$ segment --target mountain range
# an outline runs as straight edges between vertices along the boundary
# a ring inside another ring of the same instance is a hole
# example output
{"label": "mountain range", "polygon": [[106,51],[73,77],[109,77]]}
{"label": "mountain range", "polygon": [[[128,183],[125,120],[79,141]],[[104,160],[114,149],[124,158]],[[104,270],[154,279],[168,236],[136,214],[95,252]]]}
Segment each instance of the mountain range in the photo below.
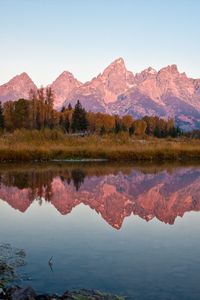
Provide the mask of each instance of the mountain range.
{"label": "mountain range", "polygon": [[[175,119],[176,124],[187,130],[191,129],[200,128],[200,79],[194,79],[190,78],[184,73],[180,73],[176,65],[171,65],[163,68],[157,71],[150,67],[135,75],[132,71],[128,71],[122,58],[119,58],[114,61],[101,73],[96,77],[85,83],[81,82],[74,77],[72,73],[65,71],[50,85],[55,93],[55,108],[59,110],[62,106],[66,106],[70,103],[74,106],[78,99],[79,99],[86,110],[96,112],[103,112],[122,115],[130,114],[135,118],[140,118],[146,115],[156,115],[165,118],[171,117]],[[16,76],[8,82],[0,86],[0,101],[3,103],[9,100],[16,100],[20,98],[28,98],[30,89],[35,89],[37,88],[33,81],[25,72]]]}

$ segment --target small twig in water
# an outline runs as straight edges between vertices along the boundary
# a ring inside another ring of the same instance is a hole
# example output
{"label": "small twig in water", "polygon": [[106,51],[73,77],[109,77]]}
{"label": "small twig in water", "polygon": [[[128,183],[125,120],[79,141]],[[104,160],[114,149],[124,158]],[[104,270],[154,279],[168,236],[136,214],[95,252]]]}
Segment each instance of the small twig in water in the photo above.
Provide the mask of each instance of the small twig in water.
{"label": "small twig in water", "polygon": [[53,261],[52,263],[53,256],[49,259],[48,263],[51,270],[53,273]]}

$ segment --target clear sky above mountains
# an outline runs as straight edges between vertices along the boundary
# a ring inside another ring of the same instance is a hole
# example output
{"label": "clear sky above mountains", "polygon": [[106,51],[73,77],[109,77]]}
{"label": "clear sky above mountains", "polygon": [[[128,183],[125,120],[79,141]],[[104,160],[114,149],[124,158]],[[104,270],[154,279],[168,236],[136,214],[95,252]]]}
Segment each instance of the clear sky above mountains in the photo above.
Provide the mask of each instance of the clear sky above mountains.
{"label": "clear sky above mountains", "polygon": [[166,65],[176,63],[181,71],[185,71],[189,77],[200,78],[200,20],[199,16],[200,10],[200,0],[194,0],[111,0],[0,0],[0,85],[15,75],[25,71],[29,74],[36,84],[49,84],[64,70],[69,70],[80,80],[84,82],[95,76],[117,57],[123,57],[128,68],[135,73],[149,66],[158,69]]}

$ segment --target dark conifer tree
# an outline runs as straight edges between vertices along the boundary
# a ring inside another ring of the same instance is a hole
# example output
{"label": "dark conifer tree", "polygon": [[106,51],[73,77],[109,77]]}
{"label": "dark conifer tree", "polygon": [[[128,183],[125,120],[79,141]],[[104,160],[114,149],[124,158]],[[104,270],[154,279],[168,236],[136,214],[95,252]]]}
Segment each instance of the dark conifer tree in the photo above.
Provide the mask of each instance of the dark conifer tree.
{"label": "dark conifer tree", "polygon": [[70,102],[68,105],[68,110],[72,110],[72,106]]}
{"label": "dark conifer tree", "polygon": [[132,135],[134,134],[135,130],[134,124],[132,124],[129,129],[129,134]]}
{"label": "dark conifer tree", "polygon": [[100,130],[100,135],[104,135],[106,132],[105,126],[103,125]]}
{"label": "dark conifer tree", "polygon": [[65,112],[66,109],[64,105],[61,110],[61,112]]}
{"label": "dark conifer tree", "polygon": [[157,125],[154,130],[154,135],[155,137],[160,138],[161,136],[161,132],[159,127]]}
{"label": "dark conifer tree", "polygon": [[77,132],[86,131],[88,127],[87,115],[85,110],[82,106],[79,100],[78,100],[72,115],[72,123],[71,127],[73,132]]}
{"label": "dark conifer tree", "polygon": [[116,119],[115,122],[115,126],[114,131],[116,134],[119,133],[122,129],[122,127],[119,120]]}
{"label": "dark conifer tree", "polygon": [[4,119],[3,110],[1,102],[0,103],[0,128],[3,129],[4,127]]}

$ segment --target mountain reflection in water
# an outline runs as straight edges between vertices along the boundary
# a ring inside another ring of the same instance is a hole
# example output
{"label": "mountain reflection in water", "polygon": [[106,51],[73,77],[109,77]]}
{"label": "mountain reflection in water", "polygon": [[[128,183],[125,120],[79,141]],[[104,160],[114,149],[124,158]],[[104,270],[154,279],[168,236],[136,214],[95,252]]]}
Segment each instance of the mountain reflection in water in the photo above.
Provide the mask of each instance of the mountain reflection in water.
{"label": "mountain reflection in water", "polygon": [[155,218],[167,224],[173,224],[178,216],[181,217],[188,211],[200,211],[200,167],[185,166],[183,167],[178,166],[173,168],[152,166],[147,167],[133,166],[120,166],[104,164],[68,165],[57,165],[34,165],[22,167],[15,166],[0,168],[0,198],[14,208],[24,213],[31,205],[34,201],[38,201],[39,205],[43,205],[46,201],[50,202],[62,215],[66,215],[70,213],[72,209],[82,203],[94,210],[108,223],[115,229],[120,229],[125,218],[133,214],[147,221],[151,220]]}

